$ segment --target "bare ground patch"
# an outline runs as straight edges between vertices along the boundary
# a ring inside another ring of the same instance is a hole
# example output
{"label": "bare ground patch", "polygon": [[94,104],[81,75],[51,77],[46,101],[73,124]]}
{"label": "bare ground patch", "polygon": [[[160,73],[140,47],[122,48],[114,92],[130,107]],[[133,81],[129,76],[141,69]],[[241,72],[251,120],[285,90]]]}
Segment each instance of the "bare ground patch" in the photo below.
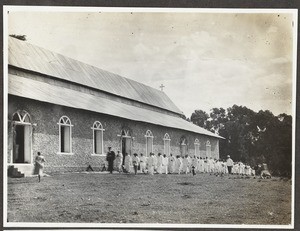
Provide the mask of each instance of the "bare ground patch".
{"label": "bare ground patch", "polygon": [[290,224],[291,218],[291,181],[277,178],[259,180],[251,178],[221,177],[199,174],[195,176],[189,175],[151,175],[97,174],[74,173],[57,175],[43,178],[41,183],[38,183],[36,178],[8,178],[8,220],[12,222],[59,222],[136,223],[174,223],[219,224]]}

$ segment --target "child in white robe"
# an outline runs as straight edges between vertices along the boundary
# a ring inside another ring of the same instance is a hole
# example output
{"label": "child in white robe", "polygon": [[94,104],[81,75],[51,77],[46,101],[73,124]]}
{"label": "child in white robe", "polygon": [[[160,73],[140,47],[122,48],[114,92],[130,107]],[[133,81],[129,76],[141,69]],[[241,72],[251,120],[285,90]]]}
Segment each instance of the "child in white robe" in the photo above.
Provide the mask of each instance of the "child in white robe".
{"label": "child in white robe", "polygon": [[183,158],[182,163],[182,172],[186,174],[188,173],[188,166],[189,164],[188,155],[187,155]]}
{"label": "child in white robe", "polygon": [[157,163],[157,171],[160,175],[162,172],[162,163],[163,157],[160,152],[159,154],[158,152]]}
{"label": "child in white robe", "polygon": [[154,171],[157,172],[157,166],[158,160],[157,156],[153,153],[151,154],[153,154],[154,164]]}
{"label": "child in white robe", "polygon": [[115,162],[116,164],[116,168],[119,173],[122,171],[123,154],[118,151],[116,157]]}
{"label": "child in white robe", "polygon": [[124,167],[125,173],[130,173],[131,162],[131,158],[129,154],[127,153],[125,153]]}
{"label": "child in white robe", "polygon": [[151,153],[147,160],[147,165],[148,173],[151,175],[155,174],[154,173],[154,166],[155,162],[154,155],[155,154]]}
{"label": "child in white robe", "polygon": [[141,153],[140,156],[140,171],[145,174],[146,172],[146,166],[147,160],[145,156]]}
{"label": "child in white robe", "polygon": [[170,155],[168,159],[168,172],[172,174],[173,172],[174,174],[175,166],[175,160],[176,160],[174,156],[171,154]]}
{"label": "child in white robe", "polygon": [[191,170],[194,176],[195,175],[196,175],[198,163],[199,162],[197,157],[195,155],[194,158],[192,160],[191,166]]}
{"label": "child in white robe", "polygon": [[209,172],[209,161],[207,156],[204,161],[204,172],[207,173]]}
{"label": "child in white robe", "polygon": [[138,168],[140,161],[140,160],[137,154],[138,153],[134,153],[134,156],[132,158],[132,162],[134,170],[135,176],[137,173]]}
{"label": "child in white robe", "polygon": [[202,157],[200,157],[199,164],[199,172],[202,173],[204,172],[204,159],[203,161]]}
{"label": "child in white robe", "polygon": [[175,173],[180,174],[182,169],[182,159],[179,155],[176,157],[175,166]]}
{"label": "child in white robe", "polygon": [[166,154],[164,154],[162,160],[162,173],[167,174],[168,174],[168,157],[167,159]]}

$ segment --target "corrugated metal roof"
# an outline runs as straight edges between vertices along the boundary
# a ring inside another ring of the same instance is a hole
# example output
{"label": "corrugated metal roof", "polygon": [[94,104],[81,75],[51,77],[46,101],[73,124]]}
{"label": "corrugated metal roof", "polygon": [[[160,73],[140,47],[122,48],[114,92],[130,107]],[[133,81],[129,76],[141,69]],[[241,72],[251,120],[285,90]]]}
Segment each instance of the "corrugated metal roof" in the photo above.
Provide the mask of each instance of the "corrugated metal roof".
{"label": "corrugated metal roof", "polygon": [[27,98],[59,105],[92,111],[128,119],[135,121],[140,121],[172,128],[176,128],[218,138],[223,138],[215,134],[193,124],[179,117],[169,115],[125,104],[104,98],[73,90],[53,85],[35,80],[9,74],[9,78],[8,90],[9,94]]}
{"label": "corrugated metal roof", "polygon": [[14,38],[9,37],[9,43],[8,63],[11,65],[28,70],[44,74],[94,88],[120,96],[151,105],[177,113],[182,114],[182,113],[178,108],[169,98],[164,92],[145,85],[141,83],[134,81],[95,67],[64,56]]}

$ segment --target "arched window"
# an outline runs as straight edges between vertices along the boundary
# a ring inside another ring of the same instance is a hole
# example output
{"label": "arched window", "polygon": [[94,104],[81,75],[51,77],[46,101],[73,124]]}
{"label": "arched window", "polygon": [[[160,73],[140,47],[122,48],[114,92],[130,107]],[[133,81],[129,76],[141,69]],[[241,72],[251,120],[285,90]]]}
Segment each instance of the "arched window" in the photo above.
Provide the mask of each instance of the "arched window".
{"label": "arched window", "polygon": [[195,156],[200,157],[200,143],[198,139],[195,139],[194,145],[195,149]]}
{"label": "arched window", "polygon": [[211,156],[212,158],[211,153],[211,145],[209,140],[207,140],[206,145],[206,157],[210,158]]}
{"label": "arched window", "polygon": [[104,154],[103,145],[103,132],[104,130],[102,125],[99,121],[95,121],[92,128],[93,132],[93,154]]}
{"label": "arched window", "polygon": [[13,121],[19,123],[29,123],[31,122],[31,118],[29,114],[29,113],[24,110],[20,110],[16,112],[13,115]]}
{"label": "arched window", "polygon": [[168,157],[170,153],[170,140],[171,140],[169,135],[167,132],[164,136],[163,141],[164,139],[164,155],[165,153]]}
{"label": "arched window", "polygon": [[185,156],[187,153],[187,141],[185,136],[182,136],[180,140],[180,148],[181,156]]}
{"label": "arched window", "polygon": [[151,131],[149,130],[147,130],[146,133],[145,137],[146,139],[146,156],[149,156],[151,151],[152,153],[153,151],[153,135]]}
{"label": "arched window", "polygon": [[72,126],[70,119],[66,116],[62,116],[59,121],[58,126],[59,124],[59,153],[70,154],[72,153]]}
{"label": "arched window", "polygon": [[132,152],[132,143],[133,137],[131,137],[131,133],[133,133],[129,130],[131,129],[123,129],[121,133],[121,151],[123,154],[123,164],[125,159],[125,155],[127,152],[130,156]]}

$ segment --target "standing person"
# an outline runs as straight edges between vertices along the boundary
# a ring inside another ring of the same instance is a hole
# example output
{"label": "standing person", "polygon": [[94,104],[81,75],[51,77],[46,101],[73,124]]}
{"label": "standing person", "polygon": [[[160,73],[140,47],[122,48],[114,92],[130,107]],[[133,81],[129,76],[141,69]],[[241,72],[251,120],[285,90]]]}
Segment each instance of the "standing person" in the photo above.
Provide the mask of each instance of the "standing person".
{"label": "standing person", "polygon": [[[192,160],[192,158],[188,155],[187,154],[188,164],[188,173],[191,172]],[[196,170],[196,169],[195,168],[195,170]]]}
{"label": "standing person", "polygon": [[188,155],[186,155],[183,160],[182,163],[182,169],[183,173],[187,174],[188,172],[188,168],[189,162]]}
{"label": "standing person", "polygon": [[204,160],[204,172],[207,173],[209,172],[209,167],[208,158],[207,156]]}
{"label": "standing person", "polygon": [[196,172],[198,164],[198,159],[195,155],[194,158],[192,159],[192,163],[191,167],[192,165],[192,170],[193,176],[196,175]]}
{"label": "standing person", "polygon": [[232,158],[231,160],[230,155],[227,155],[227,159],[226,164],[228,169],[228,173],[231,174],[232,174],[232,168],[234,164]]}
{"label": "standing person", "polygon": [[41,154],[40,152],[37,152],[37,157],[35,159],[35,165],[36,171],[38,174],[38,179],[39,183],[41,179],[41,176],[43,176],[43,171],[45,160],[45,159]]}
{"label": "standing person", "polygon": [[144,156],[142,152],[140,155],[140,168],[141,172],[145,174],[146,172],[146,161],[147,161],[145,156]]}
{"label": "standing person", "polygon": [[147,163],[148,173],[151,175],[155,174],[154,173],[154,163],[155,165],[154,153],[150,153],[150,157],[147,159]]}
{"label": "standing person", "polygon": [[176,156],[175,167],[175,172],[178,174],[180,174],[182,169],[182,158],[178,155]]}
{"label": "standing person", "polygon": [[163,155],[162,164],[162,173],[168,174],[168,157],[167,159],[166,154]]}
{"label": "standing person", "polygon": [[211,156],[210,158],[210,175],[214,173],[215,169],[214,171],[214,165],[215,161]]}
{"label": "standing person", "polygon": [[214,174],[217,176],[221,175],[220,168],[220,164],[221,164],[218,159],[215,159],[214,164]]}
{"label": "standing person", "polygon": [[131,158],[128,154],[129,153],[125,153],[124,165],[124,169],[125,173],[130,173]]}
{"label": "standing person", "polygon": [[154,161],[154,171],[157,172],[158,160],[158,156],[157,158],[156,154],[152,153],[152,154]]}
{"label": "standing person", "polygon": [[132,161],[134,169],[135,174],[136,176],[138,168],[140,161],[140,160],[137,154],[138,153],[134,153],[134,155],[132,159]]}
{"label": "standing person", "polygon": [[245,165],[241,162],[239,162],[239,175],[243,175],[242,176],[244,175]]}
{"label": "standing person", "polygon": [[175,164],[175,160],[176,160],[174,156],[171,154],[173,153],[171,153],[168,160],[168,172],[172,174],[173,173],[174,173]]}
{"label": "standing person", "polygon": [[119,152],[121,151],[117,151],[116,159],[115,163],[116,161],[116,168],[119,173],[122,171],[123,154],[121,153]]}
{"label": "standing person", "polygon": [[204,159],[203,161],[202,157],[200,157],[199,164],[199,172],[202,173],[204,172]]}
{"label": "standing person", "polygon": [[108,147],[108,151],[106,159],[108,163],[108,170],[112,175],[113,169],[115,157],[115,153],[111,150],[111,147]]}
{"label": "standing person", "polygon": [[160,175],[162,172],[162,165],[163,157],[160,152],[159,154],[158,152],[157,163],[157,171]]}

